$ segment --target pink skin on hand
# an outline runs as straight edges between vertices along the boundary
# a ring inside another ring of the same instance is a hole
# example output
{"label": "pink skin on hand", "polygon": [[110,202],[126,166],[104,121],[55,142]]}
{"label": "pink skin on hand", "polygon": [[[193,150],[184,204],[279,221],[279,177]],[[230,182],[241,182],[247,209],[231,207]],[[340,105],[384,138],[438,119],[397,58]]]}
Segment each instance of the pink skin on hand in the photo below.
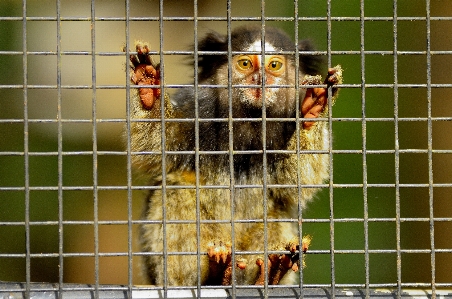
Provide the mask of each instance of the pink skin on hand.
{"label": "pink skin on hand", "polygon": [[[301,109],[302,114],[306,119],[313,118],[317,118],[324,109],[328,99],[327,96],[327,90],[324,88],[310,88],[306,90],[306,95],[303,101]],[[302,123],[304,129],[309,129],[317,122],[311,121],[306,121]]]}
{"label": "pink skin on hand", "polygon": [[[135,67],[134,74],[131,79],[134,84],[139,85],[159,85],[160,83],[159,73],[152,65],[140,64]],[[148,109],[148,110],[152,108],[156,99],[160,98],[160,88],[140,88],[139,93],[143,108]]]}
{"label": "pink skin on hand", "polygon": [[[304,99],[302,104],[301,111],[303,117],[307,119],[312,118],[317,118],[324,109],[328,102],[328,89],[324,88],[308,88]],[[332,85],[337,84],[339,80],[337,70],[336,68],[328,68],[328,74],[325,80],[324,84]],[[308,130],[317,122],[309,121],[304,121],[303,124],[303,128]],[[333,89],[333,95],[335,92]]]}

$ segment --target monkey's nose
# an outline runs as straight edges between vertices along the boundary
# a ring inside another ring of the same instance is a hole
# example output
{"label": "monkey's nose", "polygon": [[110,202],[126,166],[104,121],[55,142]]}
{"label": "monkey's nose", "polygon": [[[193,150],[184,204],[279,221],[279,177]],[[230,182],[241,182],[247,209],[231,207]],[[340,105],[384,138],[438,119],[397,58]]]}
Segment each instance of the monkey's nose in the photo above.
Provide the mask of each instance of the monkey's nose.
{"label": "monkey's nose", "polygon": [[261,74],[258,72],[256,72],[252,74],[252,83],[255,84],[261,84]]}

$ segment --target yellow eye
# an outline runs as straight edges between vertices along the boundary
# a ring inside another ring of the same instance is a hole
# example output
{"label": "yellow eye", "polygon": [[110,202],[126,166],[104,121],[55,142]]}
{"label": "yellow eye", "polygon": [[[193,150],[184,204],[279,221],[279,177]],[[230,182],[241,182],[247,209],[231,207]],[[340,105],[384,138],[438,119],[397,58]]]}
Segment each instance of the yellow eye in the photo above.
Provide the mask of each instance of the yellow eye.
{"label": "yellow eye", "polygon": [[273,60],[269,62],[268,67],[267,65],[268,70],[273,71],[277,71],[281,70],[282,66],[283,68],[283,63],[281,61],[277,60]]}
{"label": "yellow eye", "polygon": [[240,69],[244,70],[248,70],[252,67],[252,63],[250,59],[241,59],[237,61],[237,64]]}

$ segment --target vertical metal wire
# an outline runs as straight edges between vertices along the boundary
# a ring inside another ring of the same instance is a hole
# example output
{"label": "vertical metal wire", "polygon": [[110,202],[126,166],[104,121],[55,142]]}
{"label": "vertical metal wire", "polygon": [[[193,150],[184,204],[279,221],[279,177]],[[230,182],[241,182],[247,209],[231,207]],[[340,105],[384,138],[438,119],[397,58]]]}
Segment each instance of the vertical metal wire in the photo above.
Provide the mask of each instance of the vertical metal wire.
{"label": "vertical metal wire", "polygon": [[432,139],[432,101],[431,78],[431,38],[430,15],[430,0],[426,0],[426,47],[427,87],[427,100],[428,138],[428,153],[429,199],[429,210],[430,232],[431,266],[431,281],[432,299],[436,299],[436,272],[435,249],[434,221],[433,198],[433,154],[432,152],[433,148]]}
{"label": "vertical metal wire", "polygon": [[131,113],[131,100],[130,96],[131,91],[130,86],[130,62],[129,64],[130,55],[129,51],[130,47],[130,0],[126,0],[125,3],[126,7],[125,8],[126,17],[125,24],[125,45],[126,85],[126,122],[127,142],[126,146],[127,158],[127,198],[128,220],[128,245],[128,297],[131,298],[133,289],[133,216],[132,175],[131,146],[131,121],[130,117]]}
{"label": "vertical metal wire", "polygon": [[364,19],[365,15],[364,4],[364,0],[360,0],[360,15],[361,19],[360,34],[361,70],[361,100],[362,104],[361,108],[362,118],[362,152],[363,174],[363,185],[364,221],[363,219],[364,227],[365,272],[365,283],[366,299],[368,299],[370,295],[369,286],[370,282],[369,278],[370,274],[369,267],[369,235],[368,220],[369,216],[368,211],[368,204],[367,181],[368,180],[367,173],[367,139],[366,106],[366,90],[365,83],[366,85],[365,72],[365,40],[364,36],[365,32],[365,23]]}
{"label": "vertical metal wire", "polygon": [[395,153],[395,185],[396,207],[396,235],[397,271],[397,297],[400,298],[401,296],[401,286],[402,282],[401,275],[401,231],[400,226],[401,228],[400,212],[401,214],[400,205],[400,179],[399,142],[398,113],[398,49],[397,45],[398,39],[397,14],[398,16],[397,7],[397,0],[394,0],[393,5],[393,52],[394,74],[394,115],[395,137],[395,143],[394,147]]}
{"label": "vertical metal wire", "polygon": [[22,5],[22,45],[23,57],[22,55],[23,71],[23,96],[24,108],[23,112],[24,116],[24,168],[24,175],[25,173],[24,182],[25,220],[25,231],[26,275],[26,284],[25,288],[26,290],[25,294],[28,299],[30,296],[31,270],[31,260],[30,253],[31,255],[30,240],[30,194],[29,153],[29,124],[28,101],[28,68],[27,26],[27,1],[23,0]]}
{"label": "vertical metal wire", "polygon": [[58,295],[60,299],[62,299],[63,295],[64,269],[64,260],[63,256],[64,250],[63,241],[64,243],[63,208],[64,208],[63,201],[63,153],[62,155],[63,147],[63,140],[62,117],[62,109],[61,64],[61,23],[61,0],[56,0],[57,24],[57,57],[57,111],[58,133],[58,205],[58,236],[59,240],[58,244],[59,256],[59,291]]}
{"label": "vertical metal wire", "polygon": [[[229,164],[230,180],[229,184],[230,200],[231,233],[231,248],[235,249],[235,185],[234,154],[234,149],[233,142],[234,138],[233,133],[233,116],[232,89],[232,43],[231,38],[232,26],[231,21],[232,17],[231,6],[231,0],[227,0],[227,33],[228,47],[227,51],[228,59],[228,126],[229,134],[228,136],[229,140],[228,144]],[[236,275],[235,271],[232,271],[232,287],[231,294],[232,298],[236,298]],[[234,268],[236,258],[235,254],[235,250],[232,250],[231,262]]]}
{"label": "vertical metal wire", "polygon": [[[297,107],[295,117],[296,119],[296,128],[295,132],[296,136],[296,144],[297,166],[297,186],[298,208],[297,206],[298,214],[298,228],[299,248],[303,248],[302,244],[303,234],[302,228],[303,214],[302,216],[303,211],[302,204],[304,201],[302,190],[303,190],[302,184],[301,171],[302,164],[301,166],[300,139],[300,132],[302,128],[300,126],[300,110],[298,107],[301,107],[300,100],[300,84],[299,86],[300,78],[299,74],[300,66],[300,56],[298,44],[299,38],[299,8],[298,1],[294,0],[294,32],[295,54],[295,60],[294,58],[295,66],[295,107]],[[304,297],[303,282],[303,265],[302,267],[304,257],[303,256],[303,250],[299,250],[300,267],[298,271],[299,275],[299,279],[300,297]]]}
{"label": "vertical metal wire", "polygon": [[[333,299],[335,298],[335,257],[334,234],[334,204],[333,197],[334,199],[333,178],[333,169],[332,136],[332,102],[331,98],[332,94],[332,88],[328,86],[328,104],[329,108],[328,113],[328,122],[329,128],[328,132],[330,141],[328,150],[329,154],[329,190],[330,212],[330,242],[331,260],[330,258],[331,266],[331,290]],[[331,0],[327,0],[327,51],[328,67],[332,66],[331,39],[332,34],[331,11]]]}
{"label": "vertical metal wire", "polygon": [[261,85],[262,91],[261,95],[262,99],[262,145],[263,157],[262,162],[263,172],[262,183],[263,212],[264,236],[264,265],[265,269],[264,286],[264,298],[268,298],[268,279],[269,275],[268,252],[268,220],[267,218],[268,214],[267,193],[268,195],[267,178],[267,167],[266,130],[266,120],[266,84],[265,61],[265,14],[265,0],[261,0],[261,55],[261,63],[260,67],[261,77]]}
{"label": "vertical metal wire", "polygon": [[[168,252],[167,241],[166,234],[167,236],[166,224],[167,220],[166,203],[167,196],[166,194],[167,190],[166,159],[166,136],[165,107],[165,103],[163,102],[161,106],[161,130],[162,168],[162,217],[163,251],[162,255],[163,259],[163,292],[164,298],[168,298],[168,276],[167,272],[168,266]],[[160,77],[163,78],[160,82],[161,95],[163,96],[163,100],[164,102],[165,88],[164,80],[165,72],[165,67],[163,51],[163,42],[164,44],[163,31],[164,25],[163,18],[163,12],[164,8],[163,4],[163,0],[159,0],[159,32],[160,46],[159,50],[160,56]]]}
{"label": "vertical metal wire", "polygon": [[195,117],[195,186],[196,208],[196,226],[197,248],[197,295],[201,298],[201,251],[203,250],[201,247],[201,226],[200,222],[201,220],[200,213],[201,209],[200,204],[200,181],[199,162],[200,158],[199,153],[199,104],[198,83],[198,69],[198,4],[197,0],[194,0],[194,54],[193,52],[194,60],[194,85]]}
{"label": "vertical metal wire", "polygon": [[93,166],[93,193],[94,215],[94,242],[95,278],[95,290],[94,295],[96,299],[99,299],[99,286],[100,282],[99,259],[99,207],[98,184],[98,164],[97,141],[97,89],[96,66],[96,43],[95,26],[96,28],[95,19],[95,0],[91,0],[91,43],[92,83],[92,126]]}

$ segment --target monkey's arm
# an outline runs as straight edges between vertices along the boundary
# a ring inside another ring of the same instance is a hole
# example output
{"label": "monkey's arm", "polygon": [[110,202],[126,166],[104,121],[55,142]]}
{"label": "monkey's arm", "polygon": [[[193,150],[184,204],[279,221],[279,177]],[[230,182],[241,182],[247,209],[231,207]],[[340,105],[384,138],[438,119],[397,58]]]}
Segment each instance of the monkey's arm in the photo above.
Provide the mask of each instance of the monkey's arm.
{"label": "monkey's arm", "polygon": [[[297,170],[300,169],[300,176],[299,181],[303,184],[314,185],[323,183],[328,178],[329,168],[329,160],[327,154],[315,153],[305,153],[301,152],[299,161],[297,154],[290,154],[276,163],[275,182],[278,184],[289,184],[296,185],[298,183]],[[328,121],[303,121],[299,135],[294,134],[289,141],[287,150],[327,150],[329,147]],[[301,104],[301,116],[305,119],[319,118],[326,117],[328,112],[328,88],[308,88],[304,99]],[[342,83],[342,69],[339,65],[328,70],[328,75],[323,83],[333,87],[332,89],[333,93],[331,99],[333,103],[338,96],[338,88],[334,85]],[[291,202],[297,206],[298,197],[296,188],[279,188],[276,192],[280,193],[279,197]],[[302,196],[301,201],[303,208],[316,192],[316,188],[302,188]],[[305,86],[322,84],[321,76],[305,76],[300,84]]]}
{"label": "monkey's arm", "polygon": [[[131,82],[141,87],[132,94],[131,113],[131,148],[138,154],[132,155],[133,163],[142,169],[150,178],[150,184],[160,185],[162,170],[162,132],[165,132],[166,145],[165,149],[171,151],[181,151],[194,150],[194,122],[186,121],[195,117],[195,94],[192,88],[180,89],[171,99],[176,103],[174,107],[167,94],[162,97],[159,86],[160,82],[159,66],[155,64],[149,54],[149,48],[146,43],[136,42],[136,54],[131,55]],[[209,242],[203,250],[207,250],[208,262],[203,258],[201,262],[202,282],[210,284],[230,284],[232,271],[230,243],[223,243]],[[166,214],[166,220],[197,220],[195,192],[192,188],[182,189],[167,189]],[[166,161],[166,184],[171,185],[195,185],[195,178],[193,160],[193,155],[168,153]],[[197,265],[195,256],[170,256],[168,260],[168,279],[170,284],[181,285],[191,285],[196,284]],[[195,226],[186,224],[180,225],[173,224],[166,227],[167,247],[167,252],[188,251],[195,252],[197,248],[197,232]],[[150,251],[163,252],[163,246],[161,241],[164,237],[161,226],[146,224],[141,226],[142,232],[141,239],[143,250]],[[199,104],[200,118],[206,117],[210,118],[214,117],[214,108],[215,102],[212,98],[212,89],[199,89],[198,94]],[[145,210],[145,218],[149,220],[162,220],[161,194],[157,191],[150,193]],[[144,258],[151,282],[161,284],[163,275],[162,259],[156,255]],[[201,131],[207,135],[205,125],[201,124]],[[207,219],[201,208],[201,219]],[[217,233],[213,233],[205,240],[215,237]],[[162,125],[167,118],[172,120],[165,123],[165,130]],[[174,118],[184,118],[180,123]],[[238,268],[245,268],[238,262]],[[158,85],[153,88],[147,85]]]}
{"label": "monkey's arm", "polygon": [[[131,92],[131,145],[132,151],[142,153],[132,155],[132,162],[144,172],[153,176],[161,174],[162,144],[162,124],[166,119],[179,118],[184,118],[182,111],[175,109],[171,103],[168,94],[160,95],[160,87],[154,87],[150,88],[140,88]],[[149,48],[146,43],[136,42],[136,48],[137,54],[130,55],[131,69],[131,80],[133,84],[140,85],[160,85],[160,76],[159,65],[156,64],[149,55]],[[177,151],[190,149],[191,124],[176,122],[165,122],[166,150],[173,150]],[[182,157],[179,155],[175,155],[167,160],[167,171],[171,171],[180,164]],[[162,104],[163,106],[163,115],[164,119],[162,121]],[[145,152],[154,152],[148,154]]]}

